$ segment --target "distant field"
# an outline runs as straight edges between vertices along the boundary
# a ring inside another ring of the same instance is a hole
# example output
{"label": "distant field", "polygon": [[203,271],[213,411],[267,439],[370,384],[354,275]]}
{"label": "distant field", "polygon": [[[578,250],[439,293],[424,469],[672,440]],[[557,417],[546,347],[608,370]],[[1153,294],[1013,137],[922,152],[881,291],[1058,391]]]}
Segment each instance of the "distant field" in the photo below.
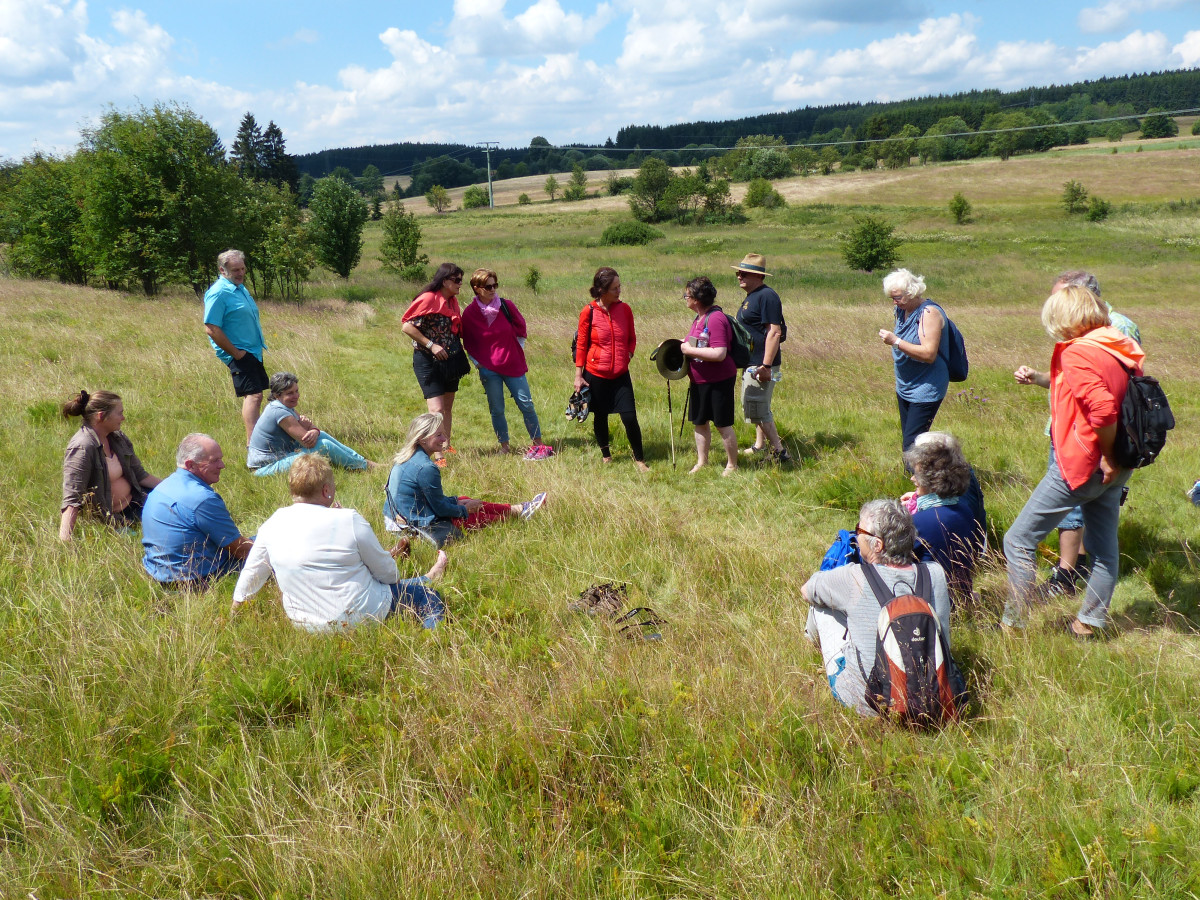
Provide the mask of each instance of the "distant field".
{"label": "distant field", "polygon": [[[405,620],[332,638],[293,631],[271,584],[243,619],[228,621],[231,578],[198,595],[168,595],[145,581],[137,539],[85,524],[69,548],[55,538],[62,452],[72,430],[54,408],[79,387],[116,389],[125,399],[128,432],[150,471],[166,475],[183,434],[208,430],[224,444],[229,464],[218,487],[247,534],[287,500],[284,482],[249,475],[228,377],[204,341],[198,301],[182,289],[157,299],[0,277],[0,428],[0,547],[0,897],[822,897],[1194,897],[1200,894],[1200,712],[1195,699],[1200,666],[1200,513],[1182,494],[1200,474],[1200,301],[1200,149],[1095,150],[1104,144],[1033,157],[779,181],[790,206],[730,227],[661,227],[667,237],[645,248],[601,248],[603,227],[629,216],[623,198],[544,203],[543,176],[498,184],[499,209],[432,214],[416,199],[430,259],[491,268],[530,320],[530,377],[544,432],[560,455],[540,464],[499,456],[477,378],[460,388],[448,488],[488,499],[523,499],[549,489],[550,506],[529,524],[497,526],[454,547],[444,591],[453,619],[432,636]],[[969,720],[936,735],[914,735],[858,719],[832,701],[818,652],[804,641],[800,587],[864,500],[905,491],[890,356],[875,334],[892,321],[880,276],[845,269],[838,237],[862,211],[886,217],[904,239],[900,263],[920,272],[967,337],[972,377],[948,397],[936,424],[959,435],[986,493],[993,549],[1046,469],[1045,393],[1013,384],[1016,365],[1046,366],[1051,347],[1037,316],[1055,274],[1071,266],[1096,270],[1108,301],[1140,323],[1151,372],[1161,377],[1179,420],[1161,462],[1135,476],[1121,523],[1122,566],[1111,641],[1080,647],[1059,632],[1074,606],[1061,599],[1035,611],[1028,634],[1011,640],[991,630],[1005,599],[999,560],[980,573],[981,602],[955,612],[952,639],[975,696]],[[685,280],[707,273],[730,311],[741,299],[730,269],[748,251],[765,253],[791,328],[775,413],[797,466],[685,475],[694,458],[690,428],[679,434],[682,389],[669,396],[647,355],[661,339],[686,333]],[[413,415],[423,410],[399,316],[417,288],[381,271],[373,223],[362,263],[348,282],[318,272],[302,304],[262,303],[269,367],[300,374],[303,412],[374,460],[387,461]],[[601,465],[589,430],[562,418],[570,386],[569,336],[596,266],[618,268],[639,329],[633,372],[652,473],[638,477],[614,420],[614,465]],[[659,645],[634,645],[565,605],[589,584],[627,581],[634,605],[651,605],[669,620]],[[381,475],[339,473],[339,498],[382,530]],[[1112,217],[1095,225],[1063,213],[1057,198],[1069,178],[1113,203]],[[975,205],[970,223],[954,226],[945,204],[959,190]],[[536,295],[524,283],[531,266],[541,273]]]}

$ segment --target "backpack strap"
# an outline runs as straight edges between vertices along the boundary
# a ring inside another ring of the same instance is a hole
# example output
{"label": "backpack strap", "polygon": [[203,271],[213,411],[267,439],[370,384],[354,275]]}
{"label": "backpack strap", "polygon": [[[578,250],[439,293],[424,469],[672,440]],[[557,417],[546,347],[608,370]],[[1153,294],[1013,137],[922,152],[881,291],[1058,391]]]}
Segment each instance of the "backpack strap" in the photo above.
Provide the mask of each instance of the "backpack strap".
{"label": "backpack strap", "polygon": [[515,327],[515,321],[506,301],[504,298],[500,298],[500,305],[501,311],[511,326]]}
{"label": "backpack strap", "polygon": [[[881,608],[897,596],[894,591],[888,587],[877,570],[874,564],[861,563],[861,569]],[[933,599],[932,580],[927,567],[925,563],[917,563],[917,577],[915,585],[911,592],[923,599],[932,607]]]}

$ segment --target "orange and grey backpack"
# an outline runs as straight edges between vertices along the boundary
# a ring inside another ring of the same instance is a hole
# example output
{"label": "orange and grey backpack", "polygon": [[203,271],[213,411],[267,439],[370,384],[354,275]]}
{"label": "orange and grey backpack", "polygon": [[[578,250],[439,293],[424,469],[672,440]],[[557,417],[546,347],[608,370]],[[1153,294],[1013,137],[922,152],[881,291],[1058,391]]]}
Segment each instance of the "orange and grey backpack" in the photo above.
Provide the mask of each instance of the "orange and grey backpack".
{"label": "orange and grey backpack", "polygon": [[911,727],[930,728],[958,718],[961,677],[950,654],[948,643],[932,607],[932,581],[926,564],[917,563],[917,582],[912,593],[894,596],[873,564],[863,564],[861,568],[880,605],[874,666],[866,679],[866,702],[880,715]]}

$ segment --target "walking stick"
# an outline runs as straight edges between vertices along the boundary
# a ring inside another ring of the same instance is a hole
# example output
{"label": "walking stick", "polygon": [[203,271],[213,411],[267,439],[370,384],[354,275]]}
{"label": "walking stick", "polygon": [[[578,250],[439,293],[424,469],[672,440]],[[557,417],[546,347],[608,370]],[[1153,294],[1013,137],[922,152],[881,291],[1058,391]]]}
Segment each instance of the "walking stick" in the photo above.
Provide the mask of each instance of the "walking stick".
{"label": "walking stick", "polygon": [[673,411],[671,387],[671,381],[667,379],[668,391],[668,414],[669,422],[668,429],[670,441],[671,458],[672,468],[676,469],[676,461],[674,435],[673,420]]}

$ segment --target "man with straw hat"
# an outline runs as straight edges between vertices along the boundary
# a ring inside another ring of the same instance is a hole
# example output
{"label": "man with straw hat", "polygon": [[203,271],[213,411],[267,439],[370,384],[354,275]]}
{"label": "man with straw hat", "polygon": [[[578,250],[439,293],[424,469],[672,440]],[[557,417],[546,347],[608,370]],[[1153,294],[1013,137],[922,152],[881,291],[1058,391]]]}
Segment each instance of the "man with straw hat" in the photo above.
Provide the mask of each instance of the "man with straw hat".
{"label": "man with straw hat", "polygon": [[772,414],[771,404],[775,382],[780,378],[780,344],[785,337],[785,322],[779,295],[763,282],[767,276],[765,256],[749,252],[739,265],[733,266],[739,285],[747,294],[736,315],[738,322],[746,328],[755,340],[751,363],[744,372],[741,393],[744,419],[757,427],[754,445],[741,451],[746,455],[767,454],[774,462],[785,463],[793,460],[780,439]]}

